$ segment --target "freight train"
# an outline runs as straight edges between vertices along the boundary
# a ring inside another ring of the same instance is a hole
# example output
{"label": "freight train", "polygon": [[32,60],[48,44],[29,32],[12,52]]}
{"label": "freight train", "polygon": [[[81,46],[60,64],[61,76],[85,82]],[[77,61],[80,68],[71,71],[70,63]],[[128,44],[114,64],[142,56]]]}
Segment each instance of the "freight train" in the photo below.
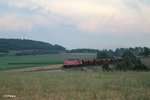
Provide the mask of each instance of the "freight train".
{"label": "freight train", "polygon": [[96,65],[101,65],[105,63],[114,63],[121,62],[122,61],[122,57],[112,57],[114,58],[104,59],[91,59],[87,60],[73,59],[69,59],[64,61],[63,66],[65,68],[76,67],[83,66]]}

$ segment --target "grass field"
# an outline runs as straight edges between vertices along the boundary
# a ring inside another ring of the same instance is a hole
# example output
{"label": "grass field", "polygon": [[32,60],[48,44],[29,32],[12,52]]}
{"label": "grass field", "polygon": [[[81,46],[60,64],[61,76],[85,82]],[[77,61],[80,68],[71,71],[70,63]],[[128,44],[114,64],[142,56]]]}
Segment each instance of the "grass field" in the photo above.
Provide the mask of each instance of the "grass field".
{"label": "grass field", "polygon": [[[92,70],[82,71],[73,71],[51,72],[21,72],[23,71],[27,71],[43,69],[59,68],[65,59],[73,58],[88,59],[92,59],[97,56],[94,54],[55,54],[54,55],[50,55],[28,56],[12,56],[0,57],[0,69],[3,70],[14,69],[12,70],[3,72],[2,70],[0,73],[0,100],[150,100],[150,72],[138,72],[130,71],[124,72],[118,71],[108,72]],[[149,58],[141,58],[143,63],[149,66]],[[14,95],[17,97],[11,98],[4,97],[7,95]],[[28,69],[22,69],[26,67]]]}
{"label": "grass field", "polygon": [[[37,72],[42,71],[40,72],[45,71],[43,72],[50,71],[48,72],[52,71],[56,71],[59,70],[57,71],[62,70],[63,72],[64,68],[63,70],[63,64],[53,64],[55,65],[42,66],[36,67],[32,67],[19,69],[5,70],[5,72],[35,72],[39,71]],[[3,72],[4,72],[4,71],[3,70]]]}
{"label": "grass field", "polygon": [[63,62],[62,59],[57,58],[57,59],[49,57],[50,56],[14,56],[10,57],[12,56],[8,56],[6,57],[0,57],[0,69],[3,70],[13,69],[26,68],[32,67],[43,66],[54,64],[62,63]]}
{"label": "grass field", "polygon": [[30,56],[10,56],[0,57],[0,70],[16,69],[27,68],[41,66],[46,66],[54,64],[61,64],[63,63],[65,59],[73,58],[86,59],[95,58],[96,56],[96,54],[52,54],[50,55],[46,55]]}
{"label": "grass field", "polygon": [[[0,75],[0,100],[150,100],[150,73],[148,72],[101,72],[103,71],[97,72],[88,72],[74,71],[72,72],[46,72],[30,73],[32,72],[19,73],[1,72]],[[14,95],[17,97],[13,98],[6,98],[2,97],[5,95]]]}

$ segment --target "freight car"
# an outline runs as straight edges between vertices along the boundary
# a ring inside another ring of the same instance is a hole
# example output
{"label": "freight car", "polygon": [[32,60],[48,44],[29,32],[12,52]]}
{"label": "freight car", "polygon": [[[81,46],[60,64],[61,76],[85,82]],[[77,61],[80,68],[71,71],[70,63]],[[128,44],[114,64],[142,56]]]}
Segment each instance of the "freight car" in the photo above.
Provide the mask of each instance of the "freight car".
{"label": "freight car", "polygon": [[122,60],[122,58],[120,57],[112,57],[114,58],[104,59],[93,59],[85,60],[73,59],[69,59],[64,62],[63,65],[64,68],[76,67],[81,66],[97,65],[101,65],[105,63],[112,63],[121,62]]}

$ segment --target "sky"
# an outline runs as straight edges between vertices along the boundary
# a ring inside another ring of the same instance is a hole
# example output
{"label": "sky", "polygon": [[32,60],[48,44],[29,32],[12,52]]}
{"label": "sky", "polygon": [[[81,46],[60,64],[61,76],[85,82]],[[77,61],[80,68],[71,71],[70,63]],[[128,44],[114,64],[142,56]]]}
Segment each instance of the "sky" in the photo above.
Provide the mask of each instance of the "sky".
{"label": "sky", "polygon": [[63,46],[69,49],[83,48],[106,49],[112,49],[124,47],[126,48],[129,47],[145,46],[150,47],[150,0],[0,0],[0,38],[14,38],[29,39],[47,42],[53,44],[58,44]]}

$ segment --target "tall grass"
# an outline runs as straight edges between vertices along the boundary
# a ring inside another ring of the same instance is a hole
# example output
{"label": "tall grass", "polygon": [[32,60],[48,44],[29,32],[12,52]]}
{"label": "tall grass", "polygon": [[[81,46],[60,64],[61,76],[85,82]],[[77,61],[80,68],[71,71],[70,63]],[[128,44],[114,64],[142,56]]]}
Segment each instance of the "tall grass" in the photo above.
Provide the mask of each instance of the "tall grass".
{"label": "tall grass", "polygon": [[149,100],[150,98],[150,77],[149,79],[150,73],[148,72],[96,72],[82,72],[78,71],[80,72],[49,72],[45,73],[41,72],[37,73],[10,73],[6,72],[0,73],[0,100],[7,99],[1,96],[4,95],[9,94],[16,95],[16,99],[15,97],[14,100]]}

